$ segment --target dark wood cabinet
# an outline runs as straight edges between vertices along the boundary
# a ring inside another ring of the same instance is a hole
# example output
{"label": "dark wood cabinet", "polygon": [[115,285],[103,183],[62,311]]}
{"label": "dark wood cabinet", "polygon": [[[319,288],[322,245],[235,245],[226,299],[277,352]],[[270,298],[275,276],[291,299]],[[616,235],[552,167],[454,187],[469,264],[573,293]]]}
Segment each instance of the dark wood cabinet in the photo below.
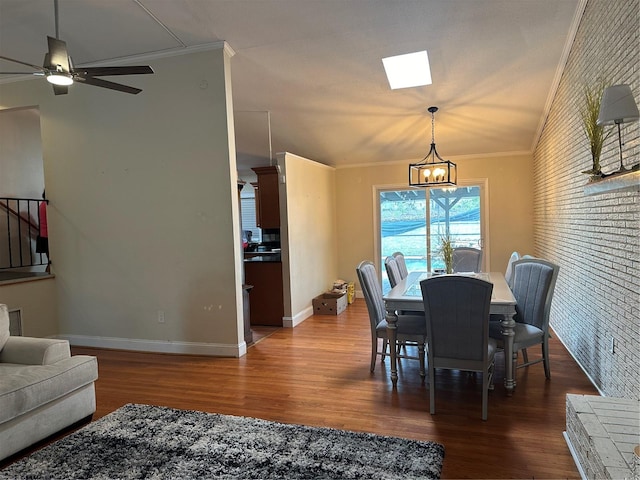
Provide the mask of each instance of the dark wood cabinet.
{"label": "dark wood cabinet", "polygon": [[257,174],[257,184],[251,184],[255,187],[256,209],[256,223],[259,228],[268,229],[280,228],[279,182],[279,176],[277,166],[270,166],[268,167],[258,167],[251,169]]}
{"label": "dark wood cabinet", "polygon": [[243,307],[244,329],[244,335],[245,343],[249,344],[253,342],[253,333],[251,329],[250,320],[250,292],[254,287],[251,285],[243,284]]}
{"label": "dark wood cabinet", "polygon": [[253,287],[249,295],[250,309],[250,325],[257,325],[282,326],[284,313],[283,287],[282,274],[282,262],[256,261],[249,261],[244,261],[245,273],[245,282]]}

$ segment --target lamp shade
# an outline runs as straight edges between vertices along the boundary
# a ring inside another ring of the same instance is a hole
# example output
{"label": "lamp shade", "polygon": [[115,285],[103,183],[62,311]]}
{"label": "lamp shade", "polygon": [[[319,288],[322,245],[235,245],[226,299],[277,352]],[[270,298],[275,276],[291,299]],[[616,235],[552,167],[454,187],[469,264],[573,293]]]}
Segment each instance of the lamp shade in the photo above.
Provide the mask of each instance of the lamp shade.
{"label": "lamp shade", "polygon": [[608,125],[624,123],[639,119],[640,115],[631,90],[629,85],[623,84],[609,87],[604,90],[601,102],[599,114],[597,121],[597,125]]}

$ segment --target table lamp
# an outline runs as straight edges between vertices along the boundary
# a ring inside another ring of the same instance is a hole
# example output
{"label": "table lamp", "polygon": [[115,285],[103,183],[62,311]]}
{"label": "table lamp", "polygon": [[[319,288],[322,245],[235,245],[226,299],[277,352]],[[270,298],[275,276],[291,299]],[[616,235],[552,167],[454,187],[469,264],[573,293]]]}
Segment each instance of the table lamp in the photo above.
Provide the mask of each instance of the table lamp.
{"label": "table lamp", "polygon": [[619,173],[628,170],[623,166],[622,149],[621,124],[632,121],[637,120],[640,116],[639,112],[632,93],[630,86],[625,84],[608,87],[604,90],[601,102],[599,114],[597,121],[598,125],[611,125],[616,124],[618,129],[620,164]]}

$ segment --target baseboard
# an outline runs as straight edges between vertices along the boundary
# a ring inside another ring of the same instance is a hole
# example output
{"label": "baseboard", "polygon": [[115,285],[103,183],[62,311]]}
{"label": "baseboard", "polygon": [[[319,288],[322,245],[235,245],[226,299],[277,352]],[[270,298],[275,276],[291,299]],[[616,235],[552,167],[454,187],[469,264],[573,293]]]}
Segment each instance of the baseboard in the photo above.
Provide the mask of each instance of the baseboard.
{"label": "baseboard", "polygon": [[587,476],[585,474],[584,470],[583,470],[576,452],[566,431],[563,431],[563,436],[566,442],[569,449],[571,455],[578,470],[582,480],[587,480]]}
{"label": "baseboard", "polygon": [[244,341],[237,345],[207,343],[164,341],[141,339],[137,339],[106,337],[75,335],[57,335],[56,338],[65,339],[73,346],[78,346],[124,350],[159,353],[182,354],[201,355],[227,357],[240,357],[246,355],[247,347]]}
{"label": "baseboard", "polygon": [[292,317],[283,317],[283,328],[292,328],[300,324],[305,320],[313,315],[313,306],[309,306],[294,316]]}
{"label": "baseboard", "polygon": [[588,379],[596,389],[599,392],[600,396],[606,397],[608,395],[605,395],[588,372],[581,363],[576,357],[571,350],[563,340],[561,336],[560,336],[550,324],[550,328],[555,336],[562,344],[573,359],[587,377]]}

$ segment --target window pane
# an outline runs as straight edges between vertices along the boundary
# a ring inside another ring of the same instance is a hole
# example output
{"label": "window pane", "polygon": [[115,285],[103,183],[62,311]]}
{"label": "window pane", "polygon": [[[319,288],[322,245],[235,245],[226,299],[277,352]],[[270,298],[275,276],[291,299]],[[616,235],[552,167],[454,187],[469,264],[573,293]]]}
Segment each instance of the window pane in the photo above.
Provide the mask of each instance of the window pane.
{"label": "window pane", "polygon": [[247,239],[246,231],[252,231],[251,241],[255,243],[259,243],[262,241],[261,236],[262,231],[256,224],[255,196],[247,196],[241,198],[241,213],[242,233],[243,241]]}
{"label": "window pane", "polygon": [[384,191],[380,192],[380,196],[381,262],[383,292],[387,292],[390,288],[384,265],[384,259],[395,252],[400,250],[405,256],[408,271],[416,270],[427,271],[426,232],[426,197],[425,190],[408,189],[404,190]]}
{"label": "window pane", "polygon": [[445,266],[439,251],[441,238],[449,236],[453,243],[454,248],[463,246],[467,247],[480,248],[481,242],[480,203],[480,187],[460,187],[453,189],[430,189],[430,207],[429,211],[430,221],[430,246],[433,253],[431,269],[441,269]]}

